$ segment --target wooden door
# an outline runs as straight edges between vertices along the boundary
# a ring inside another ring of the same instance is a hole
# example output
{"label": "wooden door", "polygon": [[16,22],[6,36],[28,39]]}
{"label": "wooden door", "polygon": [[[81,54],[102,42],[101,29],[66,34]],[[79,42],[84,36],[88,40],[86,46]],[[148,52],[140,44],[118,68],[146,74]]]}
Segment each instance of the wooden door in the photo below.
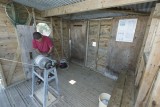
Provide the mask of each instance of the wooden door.
{"label": "wooden door", "polygon": [[97,57],[96,67],[97,71],[101,72],[103,75],[106,71],[106,65],[107,61],[108,49],[109,42],[111,38],[112,21],[112,20],[113,19],[109,19],[105,20],[101,20],[100,23],[100,27],[98,44]]}
{"label": "wooden door", "polygon": [[85,56],[86,50],[85,52],[86,48],[86,22],[75,22],[75,23],[71,25],[71,61],[75,62],[79,64],[84,65],[85,60]]}
{"label": "wooden door", "polygon": [[103,74],[106,70],[106,62],[108,43],[110,39],[111,35],[112,21],[112,19],[106,19],[104,20],[95,20],[89,21],[88,36],[88,44],[87,57],[86,66],[93,69],[98,71],[102,73],[103,71]]}
{"label": "wooden door", "polygon": [[97,44],[99,39],[99,35],[100,31],[99,33],[100,28],[100,24],[99,21],[95,20],[89,22],[88,31],[88,44],[87,55],[87,59],[86,66],[93,69],[96,69],[96,60],[97,54],[98,44]]}

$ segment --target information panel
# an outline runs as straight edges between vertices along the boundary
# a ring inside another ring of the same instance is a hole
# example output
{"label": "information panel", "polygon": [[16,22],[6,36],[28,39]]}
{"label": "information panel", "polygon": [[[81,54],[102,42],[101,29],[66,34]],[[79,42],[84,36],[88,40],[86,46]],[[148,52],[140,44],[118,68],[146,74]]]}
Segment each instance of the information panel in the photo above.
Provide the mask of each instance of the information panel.
{"label": "information panel", "polygon": [[119,20],[118,29],[116,37],[116,41],[129,42],[133,42],[135,32],[137,21],[137,19],[122,19],[124,20]]}

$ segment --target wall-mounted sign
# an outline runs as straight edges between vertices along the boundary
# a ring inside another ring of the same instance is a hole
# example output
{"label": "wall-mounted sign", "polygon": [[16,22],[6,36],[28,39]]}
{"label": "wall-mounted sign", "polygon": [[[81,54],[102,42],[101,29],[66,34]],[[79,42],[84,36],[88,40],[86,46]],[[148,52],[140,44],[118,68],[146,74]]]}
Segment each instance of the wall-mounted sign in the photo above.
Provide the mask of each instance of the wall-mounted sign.
{"label": "wall-mounted sign", "polygon": [[96,47],[96,42],[92,42],[92,46],[95,47]]}
{"label": "wall-mounted sign", "polygon": [[118,29],[116,37],[116,41],[129,42],[133,42],[133,40],[135,32],[137,21],[137,19],[122,19],[124,20],[119,20]]}

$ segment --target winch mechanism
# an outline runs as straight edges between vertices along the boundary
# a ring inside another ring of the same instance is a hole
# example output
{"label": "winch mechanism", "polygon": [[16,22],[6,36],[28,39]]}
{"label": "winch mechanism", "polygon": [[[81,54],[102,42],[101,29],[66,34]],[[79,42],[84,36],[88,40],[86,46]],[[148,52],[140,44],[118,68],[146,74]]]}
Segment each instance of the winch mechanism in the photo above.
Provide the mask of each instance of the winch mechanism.
{"label": "winch mechanism", "polygon": [[[50,101],[52,100],[47,97],[50,96],[51,96],[57,99],[58,99],[59,95],[60,95],[59,93],[58,80],[56,66],[56,60],[53,60],[49,58],[42,55],[38,55],[34,60],[34,62],[33,60],[34,65],[32,69],[32,93],[31,97],[35,100],[37,101],[35,102],[40,101],[40,104],[42,104],[42,107],[46,107],[50,105],[54,104],[55,101],[53,100],[52,102]],[[35,92],[35,77],[37,77],[43,81],[43,84],[44,82],[42,89],[41,87],[42,92],[38,92],[39,93],[43,95],[36,94],[37,92]],[[55,80],[56,85],[55,90],[53,87],[49,86],[49,82],[53,80]],[[35,67],[36,68],[40,69],[39,68],[43,71],[42,74],[40,74],[36,71]],[[49,77],[49,73],[50,74],[54,75],[51,77]],[[51,102],[51,103],[50,104],[46,102],[50,102]],[[39,99],[38,96],[41,96]],[[57,95],[57,98],[56,97]]]}
{"label": "winch mechanism", "polygon": [[49,69],[56,66],[56,60],[52,60],[47,57],[46,57],[42,55],[38,55],[34,60],[34,65],[37,66],[42,69]]}

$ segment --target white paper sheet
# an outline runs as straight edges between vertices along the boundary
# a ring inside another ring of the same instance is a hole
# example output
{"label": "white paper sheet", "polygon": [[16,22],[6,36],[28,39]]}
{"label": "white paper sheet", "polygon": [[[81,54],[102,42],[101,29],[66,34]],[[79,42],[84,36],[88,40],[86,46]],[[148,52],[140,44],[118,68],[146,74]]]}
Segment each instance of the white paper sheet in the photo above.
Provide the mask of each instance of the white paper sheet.
{"label": "white paper sheet", "polygon": [[129,42],[133,42],[135,32],[137,21],[137,19],[122,19],[124,20],[119,20],[118,29],[116,37],[116,41]]}

